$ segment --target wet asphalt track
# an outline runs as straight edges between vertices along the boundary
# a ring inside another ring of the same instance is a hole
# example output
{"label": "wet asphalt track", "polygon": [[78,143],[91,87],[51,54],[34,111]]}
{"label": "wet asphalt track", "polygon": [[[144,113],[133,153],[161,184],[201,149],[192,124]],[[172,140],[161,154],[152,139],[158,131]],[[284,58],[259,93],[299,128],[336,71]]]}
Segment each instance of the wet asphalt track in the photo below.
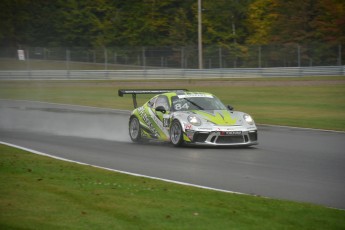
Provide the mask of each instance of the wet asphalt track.
{"label": "wet asphalt track", "polygon": [[204,186],[244,193],[282,199],[314,203],[337,208],[345,209],[345,133],[269,126],[259,126],[259,145],[251,148],[197,148],[193,147],[175,148],[167,144],[152,143],[148,144],[134,144],[130,142],[127,132],[128,118],[128,112],[124,111],[23,101],[0,100],[0,141],[6,142],[60,157],[108,168]]}

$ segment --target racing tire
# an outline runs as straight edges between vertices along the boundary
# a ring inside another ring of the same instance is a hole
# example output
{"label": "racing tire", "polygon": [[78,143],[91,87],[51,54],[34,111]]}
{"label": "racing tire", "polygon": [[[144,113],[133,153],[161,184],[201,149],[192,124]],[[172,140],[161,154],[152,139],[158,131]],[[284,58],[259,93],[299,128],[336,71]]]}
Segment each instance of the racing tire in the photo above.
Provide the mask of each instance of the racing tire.
{"label": "racing tire", "polygon": [[180,122],[178,120],[174,120],[170,128],[170,140],[173,145],[177,147],[180,146],[182,146],[184,142],[183,137],[183,131]]}
{"label": "racing tire", "polygon": [[140,123],[137,117],[133,116],[130,118],[129,125],[129,133],[130,137],[133,142],[140,142],[141,140],[141,132]]}

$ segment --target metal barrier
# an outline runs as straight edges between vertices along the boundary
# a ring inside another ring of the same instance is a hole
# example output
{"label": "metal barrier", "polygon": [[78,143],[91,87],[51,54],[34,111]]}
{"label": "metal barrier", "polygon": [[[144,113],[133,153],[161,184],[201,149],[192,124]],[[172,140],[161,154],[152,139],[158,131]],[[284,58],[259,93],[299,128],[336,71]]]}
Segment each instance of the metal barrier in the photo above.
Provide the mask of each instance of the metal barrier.
{"label": "metal barrier", "polygon": [[106,79],[119,80],[144,79],[177,79],[200,78],[242,78],[265,77],[290,77],[313,76],[345,76],[345,66],[320,66],[318,67],[296,67],[262,68],[244,68],[210,69],[205,69],[201,70],[195,69],[160,69],[126,70],[69,70],[44,70],[0,71],[0,80],[80,80],[102,80]]}

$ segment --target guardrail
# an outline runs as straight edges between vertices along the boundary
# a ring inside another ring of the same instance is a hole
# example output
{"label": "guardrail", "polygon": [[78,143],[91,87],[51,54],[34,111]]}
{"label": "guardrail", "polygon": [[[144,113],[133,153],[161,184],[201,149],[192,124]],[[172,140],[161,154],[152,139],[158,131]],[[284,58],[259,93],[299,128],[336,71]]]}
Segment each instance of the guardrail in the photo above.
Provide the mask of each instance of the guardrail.
{"label": "guardrail", "polygon": [[241,68],[219,69],[205,69],[201,70],[193,69],[154,69],[132,70],[39,70],[17,71],[0,71],[0,80],[69,80],[94,80],[115,79],[119,80],[144,79],[166,79],[211,78],[235,78],[268,77],[288,77],[311,76],[345,76],[345,66],[322,66],[320,67],[290,67],[268,68]]}

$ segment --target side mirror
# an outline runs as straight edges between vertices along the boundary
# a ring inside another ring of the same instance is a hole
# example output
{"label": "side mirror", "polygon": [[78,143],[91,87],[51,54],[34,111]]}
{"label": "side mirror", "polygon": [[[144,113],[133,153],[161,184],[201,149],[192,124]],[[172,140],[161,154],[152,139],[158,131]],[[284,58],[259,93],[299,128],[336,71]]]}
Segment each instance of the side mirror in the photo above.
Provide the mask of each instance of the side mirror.
{"label": "side mirror", "polygon": [[234,111],[234,107],[230,106],[232,105],[227,105],[228,110],[232,111],[233,109]]}
{"label": "side mirror", "polygon": [[155,111],[162,112],[164,115],[166,113],[166,109],[162,106],[158,106],[158,108],[157,106],[155,110],[157,110]]}

